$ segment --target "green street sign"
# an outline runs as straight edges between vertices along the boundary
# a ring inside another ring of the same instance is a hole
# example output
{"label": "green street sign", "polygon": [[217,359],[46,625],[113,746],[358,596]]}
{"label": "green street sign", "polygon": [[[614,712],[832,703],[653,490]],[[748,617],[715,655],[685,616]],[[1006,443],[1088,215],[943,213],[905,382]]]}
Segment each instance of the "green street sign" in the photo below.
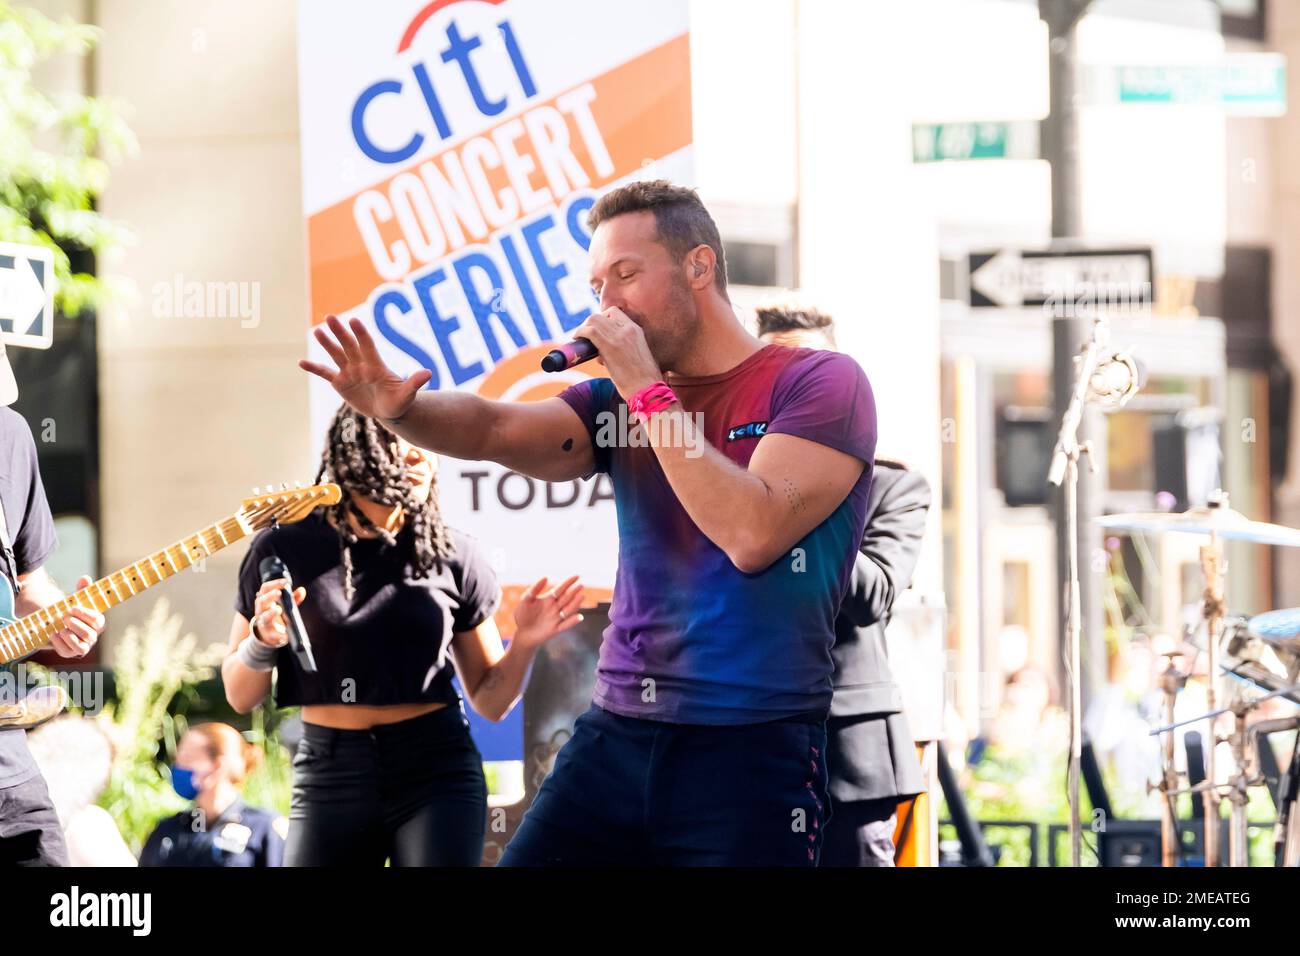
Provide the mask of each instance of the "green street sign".
{"label": "green street sign", "polygon": [[1278,54],[1229,54],[1221,66],[1116,66],[1111,80],[1117,100],[1123,104],[1200,105],[1220,105],[1229,113],[1235,115],[1280,116],[1286,112],[1286,59]]}
{"label": "green street sign", "polygon": [[932,124],[913,124],[913,161],[919,163],[996,159],[1040,159],[1039,140],[1039,123],[1035,121],[991,121]]}

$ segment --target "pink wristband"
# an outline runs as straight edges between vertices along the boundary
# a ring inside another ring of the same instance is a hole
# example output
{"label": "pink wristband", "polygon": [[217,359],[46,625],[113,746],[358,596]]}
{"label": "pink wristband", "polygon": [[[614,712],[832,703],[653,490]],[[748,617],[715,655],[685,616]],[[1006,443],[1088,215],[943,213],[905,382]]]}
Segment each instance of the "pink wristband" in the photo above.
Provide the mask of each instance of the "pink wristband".
{"label": "pink wristband", "polygon": [[675,394],[665,381],[658,381],[634,393],[627,402],[629,414],[643,421],[653,413],[669,406],[678,400]]}

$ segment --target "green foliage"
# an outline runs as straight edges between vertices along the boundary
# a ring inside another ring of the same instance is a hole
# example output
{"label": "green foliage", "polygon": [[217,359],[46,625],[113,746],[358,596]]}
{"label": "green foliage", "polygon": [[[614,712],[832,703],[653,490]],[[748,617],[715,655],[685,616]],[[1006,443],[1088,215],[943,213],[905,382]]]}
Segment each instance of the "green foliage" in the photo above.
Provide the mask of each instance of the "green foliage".
{"label": "green foliage", "polygon": [[[1011,752],[990,743],[979,762],[969,767],[963,789],[969,810],[976,819],[985,821],[1012,820],[1035,822],[1041,825],[1039,853],[1040,865],[1045,865],[1045,836],[1047,824],[1068,822],[1069,810],[1066,791],[1067,741],[1056,742],[1050,739],[1041,741],[1039,746]],[[1028,866],[1030,861],[1029,839],[1027,830],[992,828],[986,835],[991,845],[1002,846],[999,866]]]}
{"label": "green foliage", "polygon": [[[116,699],[105,707],[116,749],[110,784],[98,801],[115,819],[130,848],[137,853],[160,818],[183,810],[189,805],[173,792],[165,764],[174,758],[176,743],[186,728],[185,714],[194,697],[195,685],[213,675],[224,649],[218,642],[199,649],[197,636],[183,633],[180,617],[170,614],[166,600],[158,600],[142,627],[130,626],[115,645],[114,664]],[[160,736],[163,742],[163,754],[158,753]]]}
{"label": "green foliage", "polygon": [[276,728],[287,712],[282,711],[277,714],[272,704],[267,703],[253,711],[252,729],[244,735],[252,743],[262,747],[266,756],[263,764],[246,780],[243,790],[245,801],[251,805],[274,810],[285,816],[289,813],[292,787],[292,754],[281,744]]}
{"label": "green foliage", "polygon": [[99,215],[93,205],[106,186],[110,164],[135,150],[135,140],[120,115],[120,108],[106,99],[71,93],[48,95],[34,86],[33,69],[58,55],[85,56],[98,40],[98,29],[64,18],[57,22],[33,10],[15,7],[0,0],[0,240],[44,247],[53,252],[56,278],[55,306],[66,315],[76,315],[84,308],[97,308],[120,291],[108,281],[83,271],[75,271],[66,249],[88,251],[98,258],[130,238],[124,228]]}

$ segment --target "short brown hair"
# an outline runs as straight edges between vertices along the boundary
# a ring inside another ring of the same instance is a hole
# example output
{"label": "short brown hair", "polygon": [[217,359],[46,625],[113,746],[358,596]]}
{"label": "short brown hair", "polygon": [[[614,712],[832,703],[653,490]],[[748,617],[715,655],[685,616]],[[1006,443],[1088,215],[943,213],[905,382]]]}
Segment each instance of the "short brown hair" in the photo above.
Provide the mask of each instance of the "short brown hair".
{"label": "short brown hair", "polygon": [[835,344],[833,318],[827,314],[810,307],[784,306],[768,306],[756,309],[758,336],[762,336],[770,334],[797,331],[817,332],[823,334],[830,343]]}
{"label": "short brown hair", "polygon": [[230,725],[218,722],[204,722],[190,727],[189,731],[202,738],[205,751],[213,762],[222,756],[230,758],[229,772],[233,783],[238,786],[245,782],[247,777],[263,763],[264,753],[259,747],[247,741],[239,731]]}
{"label": "short brown hair", "polygon": [[727,279],[724,251],[717,226],[695,190],[673,184],[665,180],[633,182],[610,191],[598,200],[588,214],[588,225],[593,232],[603,222],[621,215],[649,210],[654,216],[658,241],[679,261],[698,245],[708,245],[716,256],[715,283],[720,293],[727,299]]}

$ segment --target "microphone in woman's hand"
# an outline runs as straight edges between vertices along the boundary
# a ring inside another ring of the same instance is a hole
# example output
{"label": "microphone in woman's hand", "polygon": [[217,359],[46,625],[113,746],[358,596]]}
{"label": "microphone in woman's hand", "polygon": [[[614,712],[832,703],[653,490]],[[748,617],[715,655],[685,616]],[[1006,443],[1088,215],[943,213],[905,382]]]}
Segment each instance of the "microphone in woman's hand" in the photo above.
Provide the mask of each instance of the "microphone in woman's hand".
{"label": "microphone in woman's hand", "polygon": [[595,358],[598,354],[597,347],[589,340],[585,338],[576,338],[570,342],[559,346],[546,354],[541,361],[541,367],[543,371],[552,373],[562,371]]}
{"label": "microphone in woman's hand", "polygon": [[270,555],[262,560],[259,565],[262,583],[282,578],[287,582],[280,595],[281,608],[285,618],[290,647],[306,673],[316,673],[317,669],[310,642],[297,605],[293,598],[293,584],[291,576],[283,561],[277,555]]}

